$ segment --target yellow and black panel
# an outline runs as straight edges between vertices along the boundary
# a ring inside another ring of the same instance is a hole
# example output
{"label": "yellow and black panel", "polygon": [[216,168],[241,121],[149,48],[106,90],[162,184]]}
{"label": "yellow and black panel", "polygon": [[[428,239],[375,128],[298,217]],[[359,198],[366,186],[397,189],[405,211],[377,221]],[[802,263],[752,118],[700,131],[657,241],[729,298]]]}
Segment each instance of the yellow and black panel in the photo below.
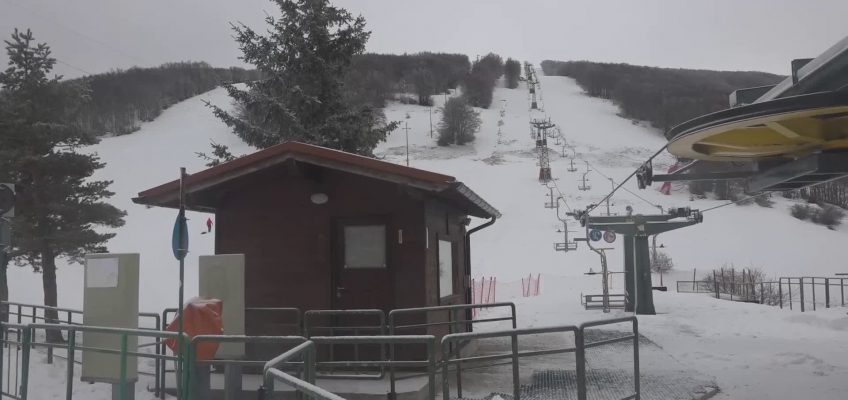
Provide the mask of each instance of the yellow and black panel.
{"label": "yellow and black panel", "polygon": [[667,132],[668,152],[682,158],[713,161],[758,161],[785,158],[796,158],[815,152],[837,150],[848,150],[848,92],[824,92],[783,98],[726,110],[706,115],[686,122]]}

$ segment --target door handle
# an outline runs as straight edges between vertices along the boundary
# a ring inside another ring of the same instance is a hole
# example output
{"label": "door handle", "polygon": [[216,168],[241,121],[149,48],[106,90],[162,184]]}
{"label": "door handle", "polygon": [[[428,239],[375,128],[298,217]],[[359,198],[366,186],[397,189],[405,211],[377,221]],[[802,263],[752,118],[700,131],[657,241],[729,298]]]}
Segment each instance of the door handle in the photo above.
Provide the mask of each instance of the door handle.
{"label": "door handle", "polygon": [[342,287],[337,287],[336,290],[336,296],[337,298],[341,298],[343,290],[344,291],[346,291],[346,288]]}

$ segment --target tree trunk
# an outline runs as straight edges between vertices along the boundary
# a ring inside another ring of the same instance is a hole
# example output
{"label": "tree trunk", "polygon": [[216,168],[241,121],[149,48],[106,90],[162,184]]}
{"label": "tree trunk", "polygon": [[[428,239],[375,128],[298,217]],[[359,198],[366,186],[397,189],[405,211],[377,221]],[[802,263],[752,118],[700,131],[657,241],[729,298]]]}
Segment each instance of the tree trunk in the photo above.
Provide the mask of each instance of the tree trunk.
{"label": "tree trunk", "polygon": [[[44,301],[44,306],[57,307],[57,284],[56,273],[55,256],[52,249],[47,246],[42,252],[42,270]],[[47,330],[46,335],[47,341],[53,343],[59,343],[64,341],[60,331],[52,330]],[[57,310],[44,310],[45,323],[59,323],[58,314]]]}
{"label": "tree trunk", "polygon": [[[9,258],[8,254],[4,251],[0,251],[0,301],[7,302],[9,298],[9,295],[7,279],[7,269]],[[0,321],[5,322],[9,322],[9,308],[7,304],[3,303],[0,307]]]}

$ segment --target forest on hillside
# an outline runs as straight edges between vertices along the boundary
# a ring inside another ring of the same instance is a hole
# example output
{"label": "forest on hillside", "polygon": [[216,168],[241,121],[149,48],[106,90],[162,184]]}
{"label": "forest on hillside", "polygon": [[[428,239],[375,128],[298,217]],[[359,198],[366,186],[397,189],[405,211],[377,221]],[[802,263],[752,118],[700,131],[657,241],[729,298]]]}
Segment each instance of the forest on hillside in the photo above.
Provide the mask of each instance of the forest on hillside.
{"label": "forest on hillside", "polygon": [[728,95],[736,89],[770,85],[776,84],[785,77],[769,73],[749,71],[721,71],[650,67],[625,64],[601,63],[582,61],[557,61],[547,60],[542,62],[543,73],[550,76],[566,76],[574,79],[590,96],[609,99],[619,106],[622,116],[631,119],[648,121],[655,127],[664,132],[678,124],[702,115],[728,108]]}
{"label": "forest on hillside", "polygon": [[[227,68],[215,68],[204,62],[176,62],[150,68],[132,68],[87,76],[68,81],[76,83],[84,82],[90,91],[90,101],[81,112],[77,121],[81,126],[103,135],[122,135],[138,130],[141,123],[151,121],[172,105],[227,83],[240,83],[260,78],[258,71],[235,67]],[[399,55],[367,53],[355,56],[347,72],[343,78],[345,94],[353,104],[367,104],[381,109],[390,100],[397,100],[424,105],[432,105],[431,96],[454,89],[463,84],[471,72],[471,63],[465,54],[425,53]]]}
{"label": "forest on hillside", "polygon": [[176,62],[150,68],[133,68],[88,76],[68,81],[75,83],[83,82],[88,88],[90,100],[80,112],[77,121],[81,126],[103,135],[122,135],[136,131],[142,122],[152,121],[170,106],[188,98],[210,90],[224,83],[241,82],[257,78],[256,72],[240,68],[215,68],[204,62]]}
{"label": "forest on hillside", "polygon": [[385,107],[386,101],[394,99],[397,94],[414,94],[415,98],[399,98],[403,101],[411,101],[423,105],[431,105],[430,96],[442,93],[457,87],[469,72],[471,64],[467,56],[462,54],[430,53],[424,52],[413,54],[383,54],[367,53],[354,56],[344,80],[344,87],[350,100],[355,104],[366,104],[380,108]]}

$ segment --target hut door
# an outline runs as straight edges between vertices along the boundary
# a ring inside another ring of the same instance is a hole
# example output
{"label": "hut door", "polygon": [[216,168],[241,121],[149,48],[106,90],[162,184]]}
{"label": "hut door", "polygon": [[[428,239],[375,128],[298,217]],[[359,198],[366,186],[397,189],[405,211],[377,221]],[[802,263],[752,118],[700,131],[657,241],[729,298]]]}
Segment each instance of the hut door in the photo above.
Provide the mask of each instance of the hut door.
{"label": "hut door", "polygon": [[388,227],[384,220],[355,221],[346,221],[339,223],[337,246],[337,260],[335,268],[334,287],[332,291],[334,296],[333,302],[336,309],[376,309],[389,310],[393,307],[392,296],[391,275],[388,264]]}

